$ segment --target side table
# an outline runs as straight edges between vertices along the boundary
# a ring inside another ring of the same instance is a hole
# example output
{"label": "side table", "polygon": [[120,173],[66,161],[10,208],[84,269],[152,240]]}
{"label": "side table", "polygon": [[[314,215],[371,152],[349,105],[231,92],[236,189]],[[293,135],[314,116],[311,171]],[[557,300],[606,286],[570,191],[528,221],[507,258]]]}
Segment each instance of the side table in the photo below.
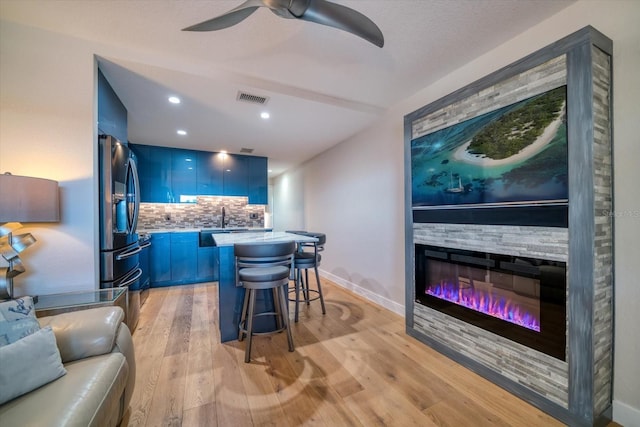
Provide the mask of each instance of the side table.
{"label": "side table", "polygon": [[125,314],[125,324],[127,324],[127,317],[128,287],[122,287],[120,288],[110,288],[91,291],[83,291],[43,295],[39,295],[35,303],[36,317],[42,317],[60,314],[62,313],[76,311],[99,307],[110,306],[118,306],[122,308]]}

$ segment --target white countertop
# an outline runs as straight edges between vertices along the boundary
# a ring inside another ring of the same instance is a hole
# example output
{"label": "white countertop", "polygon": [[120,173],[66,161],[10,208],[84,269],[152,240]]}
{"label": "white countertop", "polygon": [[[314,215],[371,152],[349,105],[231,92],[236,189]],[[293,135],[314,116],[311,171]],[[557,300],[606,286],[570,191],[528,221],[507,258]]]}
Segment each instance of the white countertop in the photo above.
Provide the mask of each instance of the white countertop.
{"label": "white countertop", "polygon": [[143,228],[138,228],[136,231],[139,233],[169,233],[192,232],[210,231],[223,232],[237,232],[235,231],[251,232],[253,229],[256,232],[261,232],[269,228],[261,227],[228,227],[224,228],[212,227],[208,227],[204,228],[151,228],[147,229]]}
{"label": "white countertop", "polygon": [[157,228],[159,229],[137,229],[136,231],[139,233],[165,233],[186,232],[198,232],[201,230],[198,228],[161,228],[163,229]]}
{"label": "white countertop", "polygon": [[272,243],[292,241],[299,242],[316,242],[318,238],[302,235],[284,232],[271,232],[250,232],[236,233],[214,234],[213,237],[217,246],[232,246],[236,243]]}

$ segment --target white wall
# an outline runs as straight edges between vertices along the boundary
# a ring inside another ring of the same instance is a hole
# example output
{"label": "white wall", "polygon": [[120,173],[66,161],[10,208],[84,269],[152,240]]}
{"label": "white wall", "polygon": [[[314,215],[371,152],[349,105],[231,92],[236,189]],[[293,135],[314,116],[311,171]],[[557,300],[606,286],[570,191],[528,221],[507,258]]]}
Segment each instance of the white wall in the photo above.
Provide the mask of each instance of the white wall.
{"label": "white wall", "polygon": [[272,219],[272,226],[275,231],[296,230],[301,230],[305,228],[304,217],[304,176],[301,170],[290,170],[286,176],[282,176],[277,179],[277,186],[273,186]]}
{"label": "white wall", "polygon": [[[637,76],[640,69],[640,1],[580,1],[424,89],[387,112],[375,126],[313,159],[292,173],[285,173],[273,182],[275,200],[286,197],[288,206],[304,207],[304,220],[295,223],[279,222],[281,229],[302,226],[327,233],[327,248],[323,257],[323,275],[396,311],[403,313],[404,297],[403,116],[444,96],[587,25],[591,25],[612,39],[614,44],[614,85],[615,245],[615,314],[614,419],[626,426],[640,426],[640,335],[637,331],[637,303],[640,299],[637,261],[640,257],[640,202],[637,184],[640,180],[640,169],[636,166],[640,155],[640,84]],[[294,179],[303,182],[304,188],[296,194],[288,194],[283,183]]]}
{"label": "white wall", "polygon": [[97,186],[94,181],[95,159],[93,146],[95,117],[94,112],[94,62],[93,53],[87,43],[81,41],[2,22],[0,30],[0,173],[9,172],[13,174],[53,179],[60,183],[61,222],[57,224],[25,224],[24,231],[31,232],[38,241],[20,255],[27,272],[14,279],[15,295],[43,294],[84,289],[95,289],[97,281],[95,213]]}
{"label": "white wall", "polygon": [[[323,254],[323,273],[343,286],[369,298],[399,313],[404,315],[404,245],[403,234],[404,220],[402,119],[391,115],[382,118],[377,127],[344,144],[322,154],[293,173],[286,173],[275,180],[274,200],[287,199],[289,205],[304,206],[304,222],[281,224],[278,211],[274,212],[275,223],[282,229],[302,228],[311,231],[327,233],[327,249]],[[304,191],[298,193],[301,197],[295,202],[283,184],[291,181],[304,182]]]}

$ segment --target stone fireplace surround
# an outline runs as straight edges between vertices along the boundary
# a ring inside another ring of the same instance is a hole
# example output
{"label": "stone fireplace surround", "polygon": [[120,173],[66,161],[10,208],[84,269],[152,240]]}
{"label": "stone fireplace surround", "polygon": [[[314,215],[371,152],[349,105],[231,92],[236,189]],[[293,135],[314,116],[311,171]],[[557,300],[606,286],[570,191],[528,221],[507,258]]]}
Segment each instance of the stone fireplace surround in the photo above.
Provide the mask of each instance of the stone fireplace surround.
{"label": "stone fireplace surround", "polygon": [[[406,272],[406,332],[569,425],[594,425],[610,417],[612,393],[613,328],[612,218],[607,213],[612,211],[612,173],[610,115],[611,101],[611,41],[591,27],[587,27],[433,103],[405,116]],[[562,85],[567,85],[567,110],[569,177],[568,227],[507,224],[415,221],[411,200],[411,140],[454,124]],[[567,262],[567,360],[562,361],[447,315],[415,302],[414,261],[414,243]]]}

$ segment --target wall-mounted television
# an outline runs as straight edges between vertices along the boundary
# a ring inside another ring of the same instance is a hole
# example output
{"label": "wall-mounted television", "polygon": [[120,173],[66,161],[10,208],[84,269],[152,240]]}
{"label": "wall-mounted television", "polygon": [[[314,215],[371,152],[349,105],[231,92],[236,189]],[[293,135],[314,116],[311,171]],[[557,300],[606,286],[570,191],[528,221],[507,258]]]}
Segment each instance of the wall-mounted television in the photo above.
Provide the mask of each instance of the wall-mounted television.
{"label": "wall-mounted television", "polygon": [[568,162],[566,116],[566,86],[562,86],[543,93],[422,136],[411,141],[412,204],[414,210],[455,210],[469,208],[533,207],[544,205],[566,205],[568,201]]}

